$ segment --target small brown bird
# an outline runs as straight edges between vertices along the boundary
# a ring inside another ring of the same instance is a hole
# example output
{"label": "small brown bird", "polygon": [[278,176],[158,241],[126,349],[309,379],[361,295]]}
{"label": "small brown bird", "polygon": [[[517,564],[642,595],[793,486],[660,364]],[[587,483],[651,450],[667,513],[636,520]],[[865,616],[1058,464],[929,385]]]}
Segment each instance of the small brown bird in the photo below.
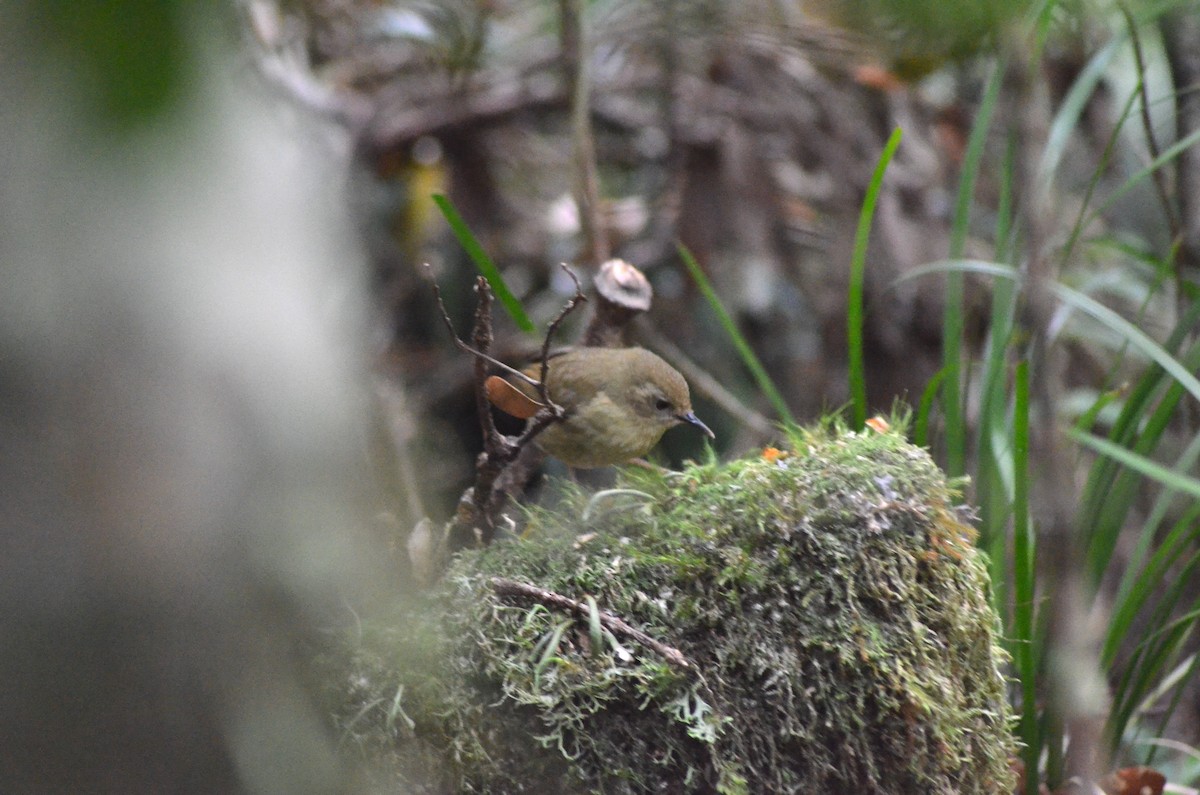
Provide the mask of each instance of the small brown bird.
{"label": "small brown bird", "polygon": [[[619,464],[644,455],[654,447],[667,429],[684,422],[696,426],[711,438],[715,434],[693,413],[688,386],[682,375],[657,355],[640,348],[612,348],[582,347],[555,354],[548,361],[546,384],[549,397],[566,411],[565,419],[548,427],[536,439],[547,452],[574,468],[594,468]],[[516,386],[495,375],[486,384],[489,400],[505,412],[521,418],[531,418],[541,407],[537,388],[521,381]],[[540,376],[540,362],[525,369],[525,374],[535,379]]]}

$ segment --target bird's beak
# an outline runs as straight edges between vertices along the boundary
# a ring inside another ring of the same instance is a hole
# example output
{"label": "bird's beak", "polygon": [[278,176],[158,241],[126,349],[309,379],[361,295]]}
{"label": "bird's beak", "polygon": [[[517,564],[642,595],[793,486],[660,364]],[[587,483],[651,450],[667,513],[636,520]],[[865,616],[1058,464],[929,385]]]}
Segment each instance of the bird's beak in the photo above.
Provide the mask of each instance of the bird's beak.
{"label": "bird's beak", "polygon": [[697,417],[694,412],[690,411],[684,414],[678,415],[678,419],[682,422],[685,422],[698,428],[706,434],[710,439],[715,439],[715,433]]}

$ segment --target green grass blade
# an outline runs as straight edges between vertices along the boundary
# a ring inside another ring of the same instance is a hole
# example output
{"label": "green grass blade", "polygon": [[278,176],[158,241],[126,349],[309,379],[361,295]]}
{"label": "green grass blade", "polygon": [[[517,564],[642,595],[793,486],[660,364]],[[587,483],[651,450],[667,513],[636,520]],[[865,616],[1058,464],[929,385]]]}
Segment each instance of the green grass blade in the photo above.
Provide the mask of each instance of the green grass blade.
{"label": "green grass blade", "polygon": [[[945,432],[946,471],[952,477],[962,476],[966,470],[966,425],[962,391],[962,343],[964,331],[964,281],[961,274],[947,273],[942,333],[944,381],[941,392]],[[951,231],[949,258],[962,258],[969,230],[970,214],[978,172],[997,99],[1003,82],[1005,64],[1001,63],[995,69],[990,79],[972,128],[963,162]]]}
{"label": "green grass blade", "polygon": [[852,405],[853,429],[857,431],[864,427],[868,414],[864,360],[863,327],[865,261],[871,226],[885,172],[902,138],[902,130],[898,126],[890,136],[879,158],[867,189],[860,213],[851,260],[847,318],[847,325],[849,349],[849,382]]}
{"label": "green grass blade", "polygon": [[520,302],[511,292],[498,269],[448,198],[440,194],[433,194],[432,199],[443,214],[460,244],[489,283],[496,297],[520,329],[528,333],[536,333],[536,327],[525,312]]}
{"label": "green grass blade", "polygon": [[1132,469],[1172,489],[1200,499],[1200,480],[1172,470],[1146,457],[1133,452],[1106,439],[1081,432],[1074,428],[1069,428],[1067,433],[1072,439],[1102,454],[1113,458]]}
{"label": "green grass blade", "polygon": [[[1139,473],[1124,466],[1116,460],[1104,456],[1104,467],[1095,466],[1094,470],[1104,472],[1103,482],[1107,485],[1102,491],[1085,490],[1086,498],[1097,500],[1097,504],[1081,504],[1081,510],[1092,522],[1085,527],[1085,554],[1091,583],[1098,583],[1106,570],[1129,514],[1135,507],[1145,489],[1143,478]],[[1156,407],[1147,400],[1144,410],[1135,416],[1139,419],[1127,434],[1109,436],[1110,443],[1138,455],[1147,456],[1155,450],[1172,421],[1183,394],[1183,388],[1156,368],[1162,378],[1156,379],[1168,386]]]}
{"label": "green grass blade", "polygon": [[[1188,690],[1181,686],[1176,686],[1180,682],[1193,681],[1200,668],[1200,654],[1193,653],[1185,665],[1178,666],[1166,679],[1176,679],[1169,685],[1174,692],[1170,701],[1165,708],[1160,711],[1158,729],[1155,733],[1159,738],[1166,735],[1168,725],[1180,701]],[[1152,745],[1145,759],[1145,764],[1149,766],[1154,764],[1155,756],[1159,749],[1157,745]],[[1198,610],[1193,610],[1191,614],[1193,621]],[[1200,599],[1193,606],[1200,609]],[[1199,773],[1196,779],[1200,779]]]}
{"label": "green grass blade", "polygon": [[602,655],[604,650],[602,626],[599,609],[595,598],[588,594],[585,598],[588,609],[589,635],[589,639],[591,644],[591,653],[594,657]]}
{"label": "green grass blade", "polygon": [[1059,256],[1060,262],[1069,262],[1087,225],[1091,222],[1088,211],[1092,204],[1092,199],[1099,187],[1103,176],[1108,172],[1110,163],[1115,156],[1122,131],[1132,112],[1136,101],[1140,95],[1140,87],[1135,87],[1130,93],[1114,124],[1103,151],[1083,194],[1075,222]]}
{"label": "green grass blade", "polygon": [[988,536],[1003,536],[1003,525],[992,522],[992,517],[1002,511],[996,511],[1011,502],[1011,494],[1001,481],[997,480],[995,470],[1005,451],[994,448],[993,439],[1002,439],[1008,435],[1008,401],[1007,394],[1008,354],[1015,324],[1016,302],[1015,284],[1008,280],[1000,280],[993,289],[991,312],[979,391],[981,395],[977,435],[978,469],[976,480],[977,499],[983,511],[985,541]]}
{"label": "green grass blade", "polygon": [[[1200,400],[1200,381],[1177,359],[1162,346],[1117,313],[1095,300],[1060,283],[1054,283],[1049,288],[1064,303],[1089,315],[1124,337],[1136,348],[1158,364],[1198,400]],[[938,262],[910,271],[898,279],[897,283],[932,273],[945,272],[969,272],[1016,280],[1020,275],[1010,266],[979,260],[960,259]]]}
{"label": "green grass blade", "polygon": [[1027,772],[1027,794],[1036,795],[1038,781],[1037,770],[1041,749],[1037,705],[1037,659],[1035,643],[1034,607],[1036,596],[1035,544],[1029,517],[1029,375],[1028,362],[1020,361],[1016,369],[1014,391],[1013,442],[1014,493],[1013,502],[1013,583],[1014,609],[1013,632],[1015,643],[1012,653],[1016,670],[1022,689],[1022,711],[1019,724],[1019,734],[1024,746],[1022,752]]}
{"label": "green grass blade", "polygon": [[1044,777],[1045,781],[1062,781],[1066,767],[1065,752],[1065,730],[1060,711],[1051,709],[1043,711],[1040,729],[1042,733],[1039,737],[1050,738],[1041,741],[1045,754]]}
{"label": "green grass blade", "polygon": [[1200,381],[1177,359],[1162,346],[1116,312],[1093,299],[1060,283],[1056,283],[1050,287],[1055,295],[1065,303],[1086,313],[1126,338],[1132,345],[1158,364],[1199,401],[1200,399]]}
{"label": "green grass blade", "polygon": [[1146,166],[1131,176],[1120,186],[1111,193],[1090,212],[1082,224],[1080,229],[1086,229],[1104,212],[1122,196],[1141,182],[1152,175],[1154,171],[1169,163],[1185,150],[1196,144],[1200,139],[1200,129],[1186,136],[1165,150]]}
{"label": "green grass blade", "polygon": [[946,274],[954,272],[976,274],[1011,280],[1018,280],[1021,276],[1012,265],[982,260],[959,258],[939,261],[915,268],[908,271],[894,280],[895,285],[912,279],[935,274]]}
{"label": "green grass blade", "polygon": [[1113,58],[1125,43],[1126,35],[1117,35],[1090,58],[1064,98],[1051,124],[1038,170],[1039,192],[1048,190],[1067,146],[1083,112],[1087,106]]}
{"label": "green grass blade", "polygon": [[677,250],[689,272],[717,317],[719,322],[729,336],[742,360],[777,413],[787,426],[794,428],[797,424],[786,403],[758,358],[721,302],[714,289],[692,254],[682,243],[677,243]]}
{"label": "green grass blade", "polygon": [[[991,563],[995,602],[1003,611],[1010,603],[1009,585],[1008,526],[1012,503],[1012,472],[1011,429],[1009,423],[1009,353],[1015,320],[1016,287],[1013,281],[1001,280],[994,285],[983,364],[979,386],[980,402],[976,438],[977,464],[973,481],[975,502],[979,508],[980,546],[987,549]],[[997,261],[1005,261],[1013,228],[1013,187],[1015,167],[1015,141],[1010,138],[999,177],[1000,194],[996,213],[995,250]]]}
{"label": "green grass blade", "polygon": [[928,426],[933,409],[933,405],[938,396],[939,390],[946,375],[945,367],[937,371],[927,384],[922,394],[914,427],[913,438],[913,443],[920,447],[928,447]]}
{"label": "green grass blade", "polygon": [[[1089,565],[1097,578],[1108,563],[1100,554],[1100,544],[1097,539],[1108,538],[1110,548],[1139,494],[1139,476],[1111,458],[1101,456],[1091,466],[1080,503],[1080,527],[1089,530],[1088,547]],[[1170,422],[1183,395],[1183,387],[1172,380],[1161,367],[1153,366],[1144,373],[1124,400],[1124,406],[1108,434],[1110,440],[1128,449],[1143,453],[1152,453]],[[1196,301],[1185,313],[1164,345],[1167,351],[1175,353],[1200,320],[1200,301]],[[1200,343],[1181,357],[1189,370],[1200,370]]]}
{"label": "green grass blade", "polygon": [[1163,679],[1164,675],[1180,657],[1186,641],[1195,629],[1196,623],[1195,604],[1189,613],[1176,618],[1171,615],[1181,603],[1200,563],[1200,553],[1196,553],[1175,573],[1170,586],[1155,607],[1146,625],[1153,628],[1137,646],[1129,664],[1114,690],[1113,707],[1107,729],[1111,746],[1115,749],[1123,737],[1138,708]]}
{"label": "green grass blade", "polygon": [[[1101,655],[1101,664],[1110,665],[1133,622],[1137,611],[1148,595],[1156,592],[1165,565],[1169,565],[1177,557],[1173,553],[1181,543],[1191,543],[1194,537],[1200,537],[1200,528],[1192,524],[1200,514],[1200,502],[1194,503],[1186,514],[1191,520],[1182,524],[1177,523],[1162,539],[1147,564],[1151,544],[1156,542],[1159,528],[1171,508],[1176,496],[1175,491],[1168,488],[1159,494],[1139,534],[1137,545],[1130,558],[1115,597],[1107,635]],[[1200,436],[1196,436],[1171,469],[1179,473],[1193,471],[1200,460]]]}
{"label": "green grass blade", "polygon": [[1120,648],[1128,639],[1137,616],[1150,598],[1158,596],[1168,573],[1179,559],[1200,536],[1200,525],[1196,524],[1200,516],[1200,503],[1195,503],[1181,516],[1143,567],[1140,561],[1130,566],[1114,604],[1100,659],[1103,666],[1108,667],[1112,665]]}
{"label": "green grass blade", "polygon": [[1083,431],[1087,431],[1094,427],[1098,419],[1105,409],[1117,401],[1121,395],[1120,390],[1113,389],[1100,393],[1087,410],[1081,413],[1075,421],[1074,426]]}

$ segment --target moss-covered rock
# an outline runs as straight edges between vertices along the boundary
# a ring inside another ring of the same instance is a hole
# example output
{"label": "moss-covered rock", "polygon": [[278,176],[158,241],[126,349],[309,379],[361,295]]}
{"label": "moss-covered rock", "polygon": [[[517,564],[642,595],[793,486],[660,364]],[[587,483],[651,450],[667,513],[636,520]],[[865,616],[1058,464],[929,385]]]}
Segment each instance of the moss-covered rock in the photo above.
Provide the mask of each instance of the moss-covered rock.
{"label": "moss-covered rock", "polygon": [[[354,644],[349,696],[342,682],[338,711],[345,736],[374,751],[410,791],[511,793],[744,792],[1000,793],[1010,791],[1008,711],[984,564],[954,506],[955,494],[926,453],[893,434],[823,430],[796,438],[790,451],[659,475],[630,471],[617,491],[570,495],[552,511],[534,511],[521,538],[460,556],[428,606],[362,635]],[[531,584],[619,617],[687,657],[688,669],[588,617],[530,599],[497,596],[494,576]]]}

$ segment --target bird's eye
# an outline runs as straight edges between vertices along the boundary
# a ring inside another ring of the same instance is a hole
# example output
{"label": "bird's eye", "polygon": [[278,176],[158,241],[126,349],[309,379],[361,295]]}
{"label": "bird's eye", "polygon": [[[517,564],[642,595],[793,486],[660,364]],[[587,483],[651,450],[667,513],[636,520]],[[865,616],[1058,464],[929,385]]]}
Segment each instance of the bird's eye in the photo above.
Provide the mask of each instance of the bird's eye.
{"label": "bird's eye", "polygon": [[665,411],[672,408],[670,401],[662,397],[660,397],[655,400],[655,408],[659,411]]}

